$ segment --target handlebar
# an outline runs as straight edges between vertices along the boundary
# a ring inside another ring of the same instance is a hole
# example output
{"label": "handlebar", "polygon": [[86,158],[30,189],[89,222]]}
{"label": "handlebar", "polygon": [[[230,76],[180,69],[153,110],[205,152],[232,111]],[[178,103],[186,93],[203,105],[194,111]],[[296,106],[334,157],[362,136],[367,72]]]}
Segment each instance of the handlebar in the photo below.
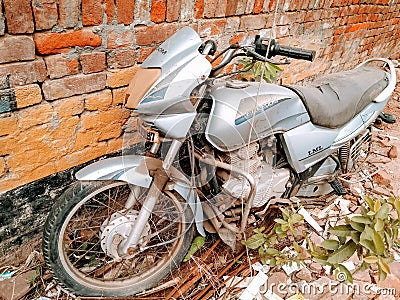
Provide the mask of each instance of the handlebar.
{"label": "handlebar", "polygon": [[[240,56],[250,56],[260,61],[270,62],[276,64],[287,64],[272,61],[270,58],[277,55],[298,59],[301,59],[309,61],[313,61],[316,53],[314,50],[309,50],[286,46],[279,45],[275,39],[263,39],[257,34],[255,41],[255,47],[243,46],[239,45],[238,43],[232,44],[211,60],[212,63],[223,54],[223,58],[219,65],[212,69],[211,76],[214,76],[234,58]],[[199,50],[203,55],[208,49],[212,49],[209,54],[213,54],[215,51],[215,43],[211,41],[205,42]],[[235,52],[240,49],[245,50],[241,53],[235,54]],[[269,43],[265,43],[266,40]]]}
{"label": "handlebar", "polygon": [[279,55],[297,59],[300,59],[309,61],[313,61],[315,57],[316,52],[313,50],[309,50],[298,48],[286,46],[279,45],[275,40],[272,40],[271,43],[269,54],[268,56],[272,56]]}
{"label": "handlebar", "polygon": [[[313,61],[315,57],[316,52],[313,50],[309,50],[287,46],[283,46],[278,44],[275,39],[263,39],[257,35],[255,42],[255,51],[260,55],[264,57],[267,56],[269,59],[273,56],[279,55],[283,56],[297,59],[301,59],[309,61]],[[263,43],[268,40],[267,44]]]}

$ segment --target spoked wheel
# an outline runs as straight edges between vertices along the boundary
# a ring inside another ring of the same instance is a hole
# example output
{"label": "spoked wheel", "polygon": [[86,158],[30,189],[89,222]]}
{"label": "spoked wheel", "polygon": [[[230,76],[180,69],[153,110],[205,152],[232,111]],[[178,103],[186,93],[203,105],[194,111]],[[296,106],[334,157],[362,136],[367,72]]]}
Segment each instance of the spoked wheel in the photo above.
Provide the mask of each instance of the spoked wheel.
{"label": "spoked wheel", "polygon": [[[134,226],[143,201],[147,193],[147,189],[131,186],[122,182],[88,182],[74,184],[63,194],[50,213],[45,225],[43,240],[43,252],[47,264],[53,274],[63,286],[77,295],[92,296],[126,296],[131,295],[154,286],[181,262],[192,242],[194,226],[192,226],[193,215],[189,207],[177,193],[171,192],[162,193],[141,235],[138,246],[129,248],[128,254],[120,255],[118,246],[126,237]],[[136,202],[133,206],[126,208],[126,201],[131,196],[135,195]]]}

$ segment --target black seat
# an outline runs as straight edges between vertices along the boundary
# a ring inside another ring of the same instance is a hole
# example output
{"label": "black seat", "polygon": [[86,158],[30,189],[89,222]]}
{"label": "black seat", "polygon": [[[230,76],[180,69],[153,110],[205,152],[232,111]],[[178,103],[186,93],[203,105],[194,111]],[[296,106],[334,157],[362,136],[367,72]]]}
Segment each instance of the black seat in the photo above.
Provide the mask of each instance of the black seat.
{"label": "black seat", "polygon": [[332,128],[336,128],[342,126],[350,120],[364,108],[373,101],[375,97],[381,93],[388,84],[387,74],[381,69],[368,66],[363,66],[352,70],[328,75],[311,83],[307,86],[302,86],[294,85],[288,86],[300,96],[310,115],[312,123],[325,127]]}

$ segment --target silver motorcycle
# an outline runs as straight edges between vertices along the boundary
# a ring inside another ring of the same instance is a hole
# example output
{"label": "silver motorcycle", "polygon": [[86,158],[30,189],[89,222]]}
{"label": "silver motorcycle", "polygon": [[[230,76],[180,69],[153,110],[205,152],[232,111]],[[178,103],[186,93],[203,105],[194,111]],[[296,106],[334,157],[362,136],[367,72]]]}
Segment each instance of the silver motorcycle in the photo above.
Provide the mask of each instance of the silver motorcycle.
{"label": "silver motorcycle", "polygon": [[[342,175],[357,171],[357,164],[366,154],[371,136],[371,127],[385,106],[395,88],[396,76],[392,61],[382,58],[370,59],[351,70],[329,75],[304,86],[296,85],[284,86],[259,82],[245,82],[234,79],[243,69],[223,73],[225,67],[238,57],[249,57],[254,61],[269,62],[272,57],[279,56],[312,61],[315,55],[314,51],[282,46],[274,40],[257,36],[255,42],[247,45],[233,44],[216,55],[216,44],[212,41],[203,42],[192,28],[183,28],[158,47],[143,63],[127,89],[125,106],[136,113],[138,122],[137,129],[143,136],[144,144],[141,148],[127,136],[123,155],[98,161],[76,172],[77,181],[57,200],[44,226],[43,249],[45,260],[54,277],[68,290],[77,295],[94,296],[128,296],[155,286],[168,274],[181,263],[191,244],[196,231],[203,236],[208,232],[218,233],[228,245],[233,246],[236,240],[241,238],[252,211],[266,211],[270,203],[277,199],[289,199],[294,196],[315,197],[333,192],[344,194]],[[371,66],[375,62],[381,66]]]}

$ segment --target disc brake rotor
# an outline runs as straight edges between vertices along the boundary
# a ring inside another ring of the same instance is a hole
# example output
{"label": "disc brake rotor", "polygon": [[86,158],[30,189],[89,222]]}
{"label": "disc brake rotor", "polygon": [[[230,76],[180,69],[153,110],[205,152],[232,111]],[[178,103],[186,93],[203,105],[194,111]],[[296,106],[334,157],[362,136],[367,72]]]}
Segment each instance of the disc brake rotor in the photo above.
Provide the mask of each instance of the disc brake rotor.
{"label": "disc brake rotor", "polygon": [[[128,259],[133,257],[135,254],[121,257],[118,252],[118,248],[121,242],[127,239],[130,232],[135,225],[139,212],[135,210],[130,210],[126,213],[116,212],[104,221],[100,229],[101,245],[102,250],[110,257],[116,261],[120,261],[123,259]],[[145,238],[150,232],[150,226],[147,222],[137,245],[140,248],[144,247],[148,242]],[[133,245],[129,245],[129,247],[133,247]]]}

